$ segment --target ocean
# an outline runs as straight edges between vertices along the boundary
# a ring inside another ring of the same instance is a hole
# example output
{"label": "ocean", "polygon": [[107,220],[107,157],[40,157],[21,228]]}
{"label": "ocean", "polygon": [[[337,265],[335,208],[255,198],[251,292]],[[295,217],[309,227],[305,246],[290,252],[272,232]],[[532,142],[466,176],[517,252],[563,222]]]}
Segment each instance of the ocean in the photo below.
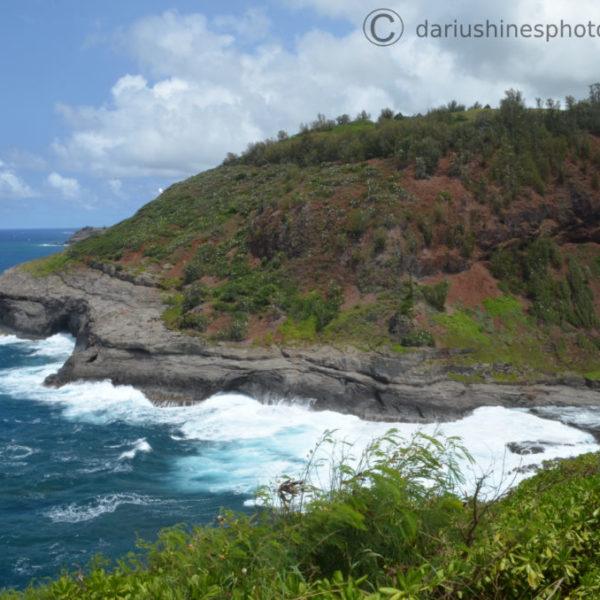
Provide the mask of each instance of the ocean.
{"label": "ocean", "polygon": [[[190,407],[155,407],[138,391],[127,386],[114,387],[110,382],[69,384],[58,390],[43,387],[43,378],[59,369],[74,347],[74,338],[62,333],[37,342],[0,334],[0,575],[0,587],[24,588],[32,578],[40,579],[85,566],[97,553],[113,559],[135,549],[138,538],[153,540],[162,528],[181,523],[210,523],[223,507],[235,510],[252,510],[255,489],[284,473],[299,473],[309,452],[325,430],[336,430],[335,437],[355,443],[358,450],[393,426],[408,436],[419,428],[416,424],[370,423],[348,415],[311,411],[308,402],[262,404],[242,394],[222,394]],[[567,456],[600,449],[592,435],[569,424],[600,425],[600,411],[593,409],[566,409],[548,412],[548,419],[522,411],[487,406],[460,421],[441,425],[444,435],[460,435],[476,462],[467,468],[466,490],[480,474],[489,473],[489,486],[509,485],[524,476],[518,468],[559,456]],[[0,270],[59,250],[58,244],[73,232],[66,230],[0,231]],[[508,442],[535,442],[543,451],[525,456],[508,451]],[[429,425],[419,429],[432,434],[437,426]]]}

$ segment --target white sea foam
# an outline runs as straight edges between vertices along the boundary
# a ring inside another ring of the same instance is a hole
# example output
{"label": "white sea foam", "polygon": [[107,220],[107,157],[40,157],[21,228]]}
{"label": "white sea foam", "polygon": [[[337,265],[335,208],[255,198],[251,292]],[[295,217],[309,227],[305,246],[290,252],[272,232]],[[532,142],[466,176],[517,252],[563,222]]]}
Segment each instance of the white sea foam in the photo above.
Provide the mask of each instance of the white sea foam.
{"label": "white sea foam", "polygon": [[45,339],[37,340],[30,340],[18,337],[11,334],[0,334],[0,346],[17,345],[31,350],[34,355],[54,358],[59,365],[63,363],[72,353],[75,343],[75,339],[70,334],[59,333]]}
{"label": "white sea foam", "polygon": [[[173,462],[173,483],[180,488],[198,491],[230,491],[249,492],[283,472],[292,474],[300,470],[307,454],[325,430],[336,430],[335,438],[355,443],[354,452],[359,453],[374,437],[382,435],[393,426],[402,436],[409,437],[419,429],[426,433],[433,433],[437,426],[402,423],[376,423],[329,411],[319,412],[311,411],[306,404],[274,403],[266,405],[244,395],[232,393],[216,395],[201,403],[191,406],[156,407],[140,391],[128,386],[114,386],[109,382],[68,384],[59,389],[47,388],[42,385],[44,378],[60,366],[60,358],[72,350],[73,340],[67,336],[54,336],[48,340],[27,343],[57,360],[45,366],[0,371],[0,390],[20,398],[53,403],[60,408],[64,417],[76,422],[102,424],[121,422],[136,426],[161,425],[168,427],[171,440],[187,444],[186,454]],[[502,480],[511,481],[514,469],[560,456],[569,456],[600,449],[591,435],[557,420],[560,416],[569,414],[568,409],[556,409],[563,412],[549,414],[554,420],[531,414],[525,410],[485,407],[476,410],[469,416],[458,421],[442,424],[439,428],[443,434],[460,436],[477,463],[471,481],[482,473],[493,472],[489,479],[490,485],[499,485]],[[509,452],[506,447],[507,442],[543,441],[541,453],[523,456]],[[120,454],[121,463],[151,449],[145,438],[140,438]],[[573,415],[586,415],[586,409],[573,409]],[[588,417],[599,421],[598,412]],[[190,444],[196,453],[189,454]]]}
{"label": "white sea foam", "polygon": [[3,458],[7,460],[22,460],[29,457],[37,451],[30,447],[22,445],[15,444],[7,445],[5,450],[2,454]]}
{"label": "white sea foam", "polygon": [[45,356],[54,358],[58,361],[64,362],[72,353],[75,343],[75,338],[68,334],[60,333],[43,340],[30,341],[29,344],[35,348],[35,354],[39,356]]}
{"label": "white sea foam", "polygon": [[56,506],[44,513],[53,523],[77,523],[92,520],[106,513],[112,513],[116,511],[119,506],[128,504],[133,505],[147,505],[159,502],[159,500],[146,496],[130,493],[116,493],[99,496],[84,504],[73,503],[63,506]]}
{"label": "white sea foam", "polygon": [[133,442],[133,448],[127,451],[122,452],[118,459],[119,461],[124,460],[130,460],[134,459],[137,454],[141,452],[144,453],[150,452],[152,449],[150,445],[145,438],[141,438]]}
{"label": "white sea foam", "polygon": [[[214,397],[208,403],[222,401],[227,419],[223,422],[211,411],[207,419],[191,419],[181,428],[191,437],[201,440],[214,440],[219,442],[218,446],[208,445],[198,457],[190,456],[179,459],[178,465],[182,475],[184,487],[203,487],[209,471],[219,476],[210,478],[212,492],[231,489],[234,481],[237,490],[250,492],[259,484],[284,472],[292,474],[299,472],[304,458],[325,430],[335,429],[334,439],[347,441],[353,444],[353,453],[358,456],[370,441],[393,427],[407,439],[418,430],[431,434],[438,430],[442,434],[461,437],[466,447],[475,460],[475,468],[465,462],[463,466],[467,473],[466,489],[471,489],[476,478],[487,473],[490,489],[516,482],[524,477],[524,473],[515,473],[515,469],[556,457],[569,456],[600,449],[591,435],[556,421],[541,418],[521,410],[511,410],[500,407],[486,407],[478,409],[469,417],[439,426],[404,423],[375,423],[360,420],[356,417],[329,412],[313,412],[288,406],[266,407],[246,398],[228,396]],[[543,452],[525,457],[509,452],[506,447],[507,442],[520,442],[544,440]]]}
{"label": "white sea foam", "polygon": [[10,345],[22,342],[24,342],[27,340],[22,340],[16,336],[11,334],[1,334],[0,332],[0,346]]}

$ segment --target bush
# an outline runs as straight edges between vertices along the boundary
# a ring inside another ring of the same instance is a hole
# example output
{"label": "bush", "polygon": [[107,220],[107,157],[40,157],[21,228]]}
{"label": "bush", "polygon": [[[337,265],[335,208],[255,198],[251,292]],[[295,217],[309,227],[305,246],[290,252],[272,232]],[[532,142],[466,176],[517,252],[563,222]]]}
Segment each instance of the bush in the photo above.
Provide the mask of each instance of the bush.
{"label": "bush", "polygon": [[589,329],[597,326],[599,322],[595,309],[593,293],[588,284],[587,276],[584,269],[574,257],[569,257],[567,263],[567,279],[554,277],[550,268],[560,269],[563,261],[560,249],[551,239],[542,236],[521,251],[515,246],[495,251],[490,260],[490,269],[493,275],[503,281],[513,293],[523,293],[533,301],[529,312],[542,322],[563,326],[569,323],[576,327]]}
{"label": "bush", "polygon": [[428,329],[423,329],[415,328],[400,339],[401,345],[407,347],[435,347],[435,340],[433,335]]}
{"label": "bush", "polygon": [[431,306],[440,312],[444,312],[446,299],[450,284],[447,279],[430,286],[422,286],[420,290],[426,302]]}
{"label": "bush", "polygon": [[200,282],[194,282],[185,290],[183,300],[183,310],[186,312],[194,308],[203,302],[209,297],[210,291],[207,286]]}
{"label": "bush", "polygon": [[222,328],[215,336],[217,340],[228,341],[238,341],[236,342],[244,341],[248,335],[248,316],[244,313],[233,313],[231,317],[231,321],[229,325]]}
{"label": "bush", "polygon": [[347,226],[347,233],[355,239],[360,239],[366,230],[369,224],[369,217],[367,212],[363,209],[355,209],[348,215]]}
{"label": "bush", "polygon": [[598,319],[595,311],[594,298],[593,293],[588,284],[588,280],[583,268],[574,257],[569,256],[567,263],[567,278],[571,289],[573,306],[572,324],[578,327],[589,329],[598,326]]}
{"label": "bush", "polygon": [[207,326],[209,322],[209,318],[205,315],[200,313],[187,313],[182,316],[179,322],[179,329],[189,329],[201,332],[205,331]]}
{"label": "bush", "polygon": [[325,298],[323,298],[316,290],[305,296],[296,296],[292,301],[288,312],[288,316],[297,321],[306,321],[313,317],[315,321],[316,331],[320,331],[331,321],[338,315],[343,299],[341,287],[337,284],[331,283]]}
{"label": "bush", "polygon": [[377,228],[373,234],[373,251],[375,255],[382,253],[385,249],[387,238],[387,231],[383,228]]}

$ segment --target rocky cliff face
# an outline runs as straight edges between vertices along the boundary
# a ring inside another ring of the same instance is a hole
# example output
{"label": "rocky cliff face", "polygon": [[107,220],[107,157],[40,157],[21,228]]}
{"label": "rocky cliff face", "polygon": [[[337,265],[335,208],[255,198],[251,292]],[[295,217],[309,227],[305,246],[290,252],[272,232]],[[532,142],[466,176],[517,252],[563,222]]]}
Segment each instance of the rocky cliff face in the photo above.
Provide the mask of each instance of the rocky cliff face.
{"label": "rocky cliff face", "polygon": [[111,380],[115,384],[130,384],[140,389],[156,402],[190,403],[200,401],[218,392],[235,391],[249,394],[263,401],[300,398],[312,400],[315,409],[355,414],[367,419],[424,421],[453,419],[483,405],[523,406],[597,404],[600,397],[596,391],[583,387],[583,380],[568,382],[579,386],[551,385],[547,382],[526,386],[483,384],[464,384],[448,380],[443,351],[430,350],[407,354],[345,352],[332,348],[301,349],[244,347],[216,344],[166,329],[160,317],[164,307],[159,292],[154,288],[121,280],[97,270],[80,268],[66,274],[37,279],[16,266],[0,276],[0,324],[4,330],[30,337],[45,337],[57,332],[70,332],[77,340],[75,351],[59,372],[49,377],[46,384],[59,386],[77,380]]}

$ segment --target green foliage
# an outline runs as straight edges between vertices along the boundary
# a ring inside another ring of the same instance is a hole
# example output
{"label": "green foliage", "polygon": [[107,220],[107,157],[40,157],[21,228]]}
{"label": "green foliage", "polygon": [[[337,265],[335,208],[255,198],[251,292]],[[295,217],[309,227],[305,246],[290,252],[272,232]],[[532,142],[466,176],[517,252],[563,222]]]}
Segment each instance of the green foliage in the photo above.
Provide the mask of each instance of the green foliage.
{"label": "green foliage", "polygon": [[490,316],[495,317],[510,317],[521,314],[523,309],[522,304],[514,297],[508,294],[508,295],[499,296],[492,298],[485,298],[483,301],[483,305]]}
{"label": "green foliage", "polygon": [[405,334],[400,341],[403,347],[435,347],[435,340],[432,333],[428,330],[424,328],[414,328]]}
{"label": "green foliage", "polygon": [[580,598],[592,598],[600,594],[600,572],[597,565],[600,554],[600,540],[596,533],[600,518],[598,506],[600,483],[598,455],[585,455],[575,460],[555,462],[551,468],[524,482],[505,499],[492,509],[491,514],[468,553],[468,567],[461,575],[462,582],[455,589],[470,586],[468,597],[492,598],[547,597],[559,591],[559,597]]}
{"label": "green foliage", "polygon": [[188,311],[194,308],[206,300],[210,294],[208,287],[200,282],[195,282],[188,286],[184,292],[183,305],[183,310]]}
{"label": "green foliage", "polygon": [[569,257],[567,263],[567,278],[556,277],[551,270],[561,268],[563,261],[560,251],[555,243],[550,238],[540,237],[522,250],[515,245],[495,251],[491,256],[490,267],[492,274],[506,284],[512,293],[522,293],[532,300],[531,314],[541,321],[562,326],[568,323],[576,327],[591,328],[598,326],[598,319],[595,311],[593,294],[588,284],[588,278],[582,266],[574,257]]}
{"label": "green foliage", "polygon": [[458,439],[419,433],[405,440],[393,429],[358,455],[350,444],[335,442],[328,432],[310,454],[303,473],[283,477],[258,491],[258,507],[254,515],[223,510],[211,524],[192,527],[179,526],[163,530],[154,543],[139,541],[137,551],[112,564],[98,556],[83,570],[62,573],[57,579],[33,583],[25,591],[0,590],[0,600],[94,600],[108,598],[147,599],[230,598],[240,600],[267,600],[320,598],[324,600],[451,599],[479,600],[509,598],[596,598],[600,593],[600,507],[600,454],[545,463],[543,470],[501,497],[482,497],[483,479],[471,496],[460,496],[462,474],[458,465],[472,460]]}
{"label": "green foliage", "polygon": [[278,331],[282,336],[284,341],[300,341],[313,342],[316,340],[317,330],[317,320],[316,316],[312,315],[304,319],[297,321],[289,318],[279,327]]}
{"label": "green foliage", "polygon": [[[444,288],[404,290],[406,280],[420,265],[423,246],[431,246],[437,258],[440,244],[447,243],[468,260],[487,251],[482,233],[488,214],[496,223],[514,218],[512,200],[531,195],[570,181],[574,166],[587,165],[589,178],[577,174],[577,186],[592,185],[600,163],[600,154],[593,134],[600,126],[600,108],[595,100],[573,101],[564,112],[554,105],[528,110],[518,92],[508,91],[498,111],[475,106],[466,112],[456,102],[413,117],[393,116],[387,109],[375,123],[364,114],[357,121],[343,115],[333,121],[321,115],[297,135],[278,134],[277,139],[256,143],[239,157],[229,156],[224,165],[174,185],[127,220],[44,261],[25,267],[43,276],[82,264],[105,264],[125,278],[149,272],[160,288],[183,293],[183,298],[165,308],[163,317],[168,326],[201,333],[206,317],[226,324],[217,334],[218,339],[241,338],[245,327],[235,314],[245,314],[252,322],[273,323],[284,321],[282,339],[387,348],[407,343],[432,343],[426,326],[407,328],[403,335],[392,335],[386,325],[396,312],[415,319],[423,301],[440,312],[445,308]],[[493,252],[489,262],[504,292],[527,296],[530,314],[541,324],[551,324],[568,333],[573,327],[595,328],[596,317],[591,300],[591,285],[572,263],[563,265],[557,246],[544,236],[530,244],[512,245]],[[496,318],[479,310],[465,315],[491,343],[470,335],[465,327],[451,327],[437,340],[452,345],[461,340],[479,353],[496,351],[520,360],[525,357],[515,349],[515,331],[527,329],[528,347],[536,365],[542,363],[533,341],[548,350],[553,347],[552,338],[534,335],[517,313]],[[447,189],[432,198],[414,192],[415,184],[408,181],[409,172],[425,178],[437,174],[441,157],[456,180],[453,184],[454,199]],[[350,292],[354,287],[375,306],[344,310],[327,296],[326,282],[333,275]],[[552,352],[567,367],[575,340],[567,339],[565,351]],[[464,201],[470,193],[479,202],[475,210]],[[495,327],[502,330],[503,342],[497,344]],[[593,365],[580,365],[580,373],[594,370]],[[563,189],[565,200],[577,197]],[[578,355],[591,354],[580,345]],[[181,278],[168,278],[182,269]],[[270,333],[279,341],[273,324]],[[570,211],[569,205],[554,209]],[[200,320],[191,314],[208,315]]]}
{"label": "green foliage", "polygon": [[343,296],[341,288],[338,284],[332,282],[325,297],[315,291],[303,296],[296,296],[292,301],[288,311],[289,317],[294,320],[308,322],[313,319],[316,331],[321,331],[338,313],[343,300]]}
{"label": "green foliage", "polygon": [[455,347],[472,348],[474,345],[479,346],[489,346],[491,342],[489,337],[485,333],[484,327],[471,316],[464,312],[456,309],[452,314],[437,314],[432,320],[446,328],[452,339],[450,341],[451,346]]}
{"label": "green foliage", "polygon": [[179,320],[182,315],[183,311],[182,307],[183,303],[183,294],[179,293],[167,296],[162,300],[168,307],[163,311],[162,318],[167,327],[176,327]]}
{"label": "green foliage", "polygon": [[248,335],[248,314],[241,312],[236,312],[232,314],[230,323],[219,330],[215,335],[215,339],[221,341],[232,341],[237,342],[244,341]]}
{"label": "green foliage", "polygon": [[588,278],[581,264],[574,257],[569,256],[567,262],[567,279],[570,287],[573,306],[573,312],[571,322],[577,327],[589,329],[598,326],[598,319],[595,310],[593,293],[588,285]]}
{"label": "green foliage", "polygon": [[181,329],[185,329],[194,330],[200,332],[204,332],[207,327],[209,323],[209,318],[205,315],[201,313],[187,313],[181,317],[178,324]]}
{"label": "green foliage", "polygon": [[374,231],[373,236],[373,251],[375,255],[379,254],[385,250],[386,243],[387,237],[387,232],[384,228],[379,228]]}
{"label": "green foliage", "polygon": [[34,277],[45,277],[53,273],[63,271],[67,266],[73,262],[72,257],[67,249],[55,254],[28,262],[21,267]]}
{"label": "green foliage", "polygon": [[369,214],[363,209],[354,209],[348,216],[347,233],[355,239],[360,239],[366,230],[369,224]]}
{"label": "green foliage", "polygon": [[429,286],[421,286],[419,289],[425,300],[428,304],[440,312],[444,312],[446,299],[450,284],[447,280],[442,280],[436,284]]}

